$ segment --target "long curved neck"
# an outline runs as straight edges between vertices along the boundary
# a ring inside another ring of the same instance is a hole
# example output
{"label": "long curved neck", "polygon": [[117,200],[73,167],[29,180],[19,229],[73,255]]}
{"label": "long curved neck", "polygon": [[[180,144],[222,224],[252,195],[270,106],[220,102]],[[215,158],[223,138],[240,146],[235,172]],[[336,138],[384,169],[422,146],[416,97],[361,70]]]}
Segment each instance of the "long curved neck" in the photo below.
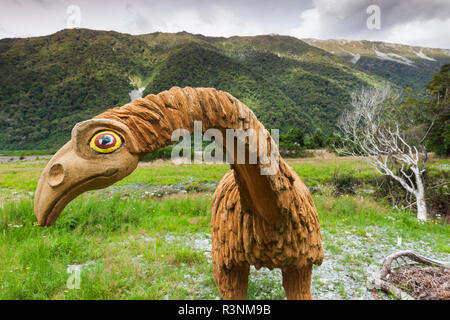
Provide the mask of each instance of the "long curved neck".
{"label": "long curved neck", "polygon": [[[234,161],[232,165],[241,195],[241,201],[244,208],[262,215],[264,219],[273,224],[278,224],[286,205],[279,200],[280,196],[291,188],[294,179],[290,169],[279,156],[277,149],[264,127],[248,107],[228,93],[211,88],[184,88],[175,87],[155,95],[149,95],[141,99],[137,99],[126,105],[108,110],[94,118],[102,118],[113,119],[126,124],[134,135],[136,143],[135,152],[142,155],[174,143],[171,139],[173,131],[177,129],[185,129],[192,133],[194,129],[195,121],[202,121],[202,133],[209,129],[217,129],[224,134],[226,129],[238,129],[245,130],[252,129],[257,135],[261,133],[269,137],[269,150],[272,156],[269,164],[258,161],[252,164],[248,162],[238,163],[237,152],[233,145],[231,153]],[[266,176],[260,173],[266,168],[274,165],[273,161],[277,161],[275,170]],[[248,138],[243,138],[247,140],[246,150],[253,150],[254,146],[248,143]],[[223,146],[226,152],[230,152],[226,147],[228,139],[224,139]],[[257,154],[262,150],[256,150]]]}
{"label": "long curved neck", "polygon": [[148,153],[173,143],[171,139],[172,132],[177,129],[186,129],[192,133],[194,129],[194,121],[201,121],[203,131],[212,128],[221,130],[232,129],[247,129],[252,128],[256,130],[264,129],[263,125],[259,122],[251,110],[237,99],[228,93],[211,88],[184,88],[175,87],[155,95],[151,94],[143,98],[137,99],[123,106],[111,109],[95,117],[114,119],[126,124],[135,135],[139,143],[138,152],[144,154]]}

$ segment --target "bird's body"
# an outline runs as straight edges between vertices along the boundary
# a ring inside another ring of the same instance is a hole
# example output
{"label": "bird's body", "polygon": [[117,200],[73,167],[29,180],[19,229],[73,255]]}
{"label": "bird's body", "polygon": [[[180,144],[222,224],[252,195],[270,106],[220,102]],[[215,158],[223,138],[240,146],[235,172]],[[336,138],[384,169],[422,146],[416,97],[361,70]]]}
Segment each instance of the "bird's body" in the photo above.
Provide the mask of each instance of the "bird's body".
{"label": "bird's body", "polygon": [[[312,264],[321,264],[323,257],[320,228],[316,209],[308,190],[296,173],[282,160],[269,134],[269,148],[273,153],[268,164],[260,161],[256,163],[235,161],[240,157],[234,146],[230,150],[228,140],[220,144],[233,160],[229,171],[220,182],[213,196],[211,228],[214,278],[224,299],[245,299],[247,292],[249,266],[273,268],[281,268],[283,273],[283,285],[289,299],[311,299],[310,288]],[[147,153],[173,143],[170,136],[174,130],[181,128],[193,132],[195,121],[202,120],[203,130],[216,129],[224,134],[227,129],[245,130],[251,129],[258,133],[268,133],[250,109],[228,93],[209,88],[182,88],[174,87],[168,91],[138,99],[122,107],[110,109],[91,120],[79,124],[73,129],[72,138],[51,160],[41,176],[35,197],[35,212],[41,225],[51,225],[68,202],[86,190],[103,188],[123,178],[136,168],[138,160]],[[246,154],[258,152],[247,140],[243,139]],[[267,166],[273,169],[275,163],[276,170],[267,172]]]}
{"label": "bird's body", "polygon": [[[213,195],[212,216],[211,222],[214,260],[219,261],[225,268],[245,261],[257,269],[264,267],[271,269],[289,267],[287,266],[298,267],[313,263],[320,263],[320,251],[321,247],[318,226],[314,221],[309,225],[302,225],[299,217],[301,213],[300,202],[289,211],[278,227],[273,226],[262,217],[250,209],[244,209],[241,199],[241,194],[235,179],[236,171],[230,170],[222,179]],[[317,237],[316,241],[309,240],[311,234]],[[312,200],[306,199],[311,204]]]}
{"label": "bird's body", "polygon": [[[221,180],[213,196],[211,228],[212,244],[212,257],[214,269],[214,277],[224,298],[245,299],[247,292],[249,266],[254,265],[256,269],[263,267],[271,269],[280,268],[283,272],[283,282],[288,298],[295,299],[310,299],[309,287],[312,264],[321,264],[323,256],[321,242],[321,238],[318,221],[312,213],[308,219],[309,212],[315,213],[314,205],[305,186],[294,172],[290,172],[293,178],[290,192],[295,194],[295,199],[291,205],[286,207],[285,216],[275,225],[265,219],[242,201],[242,194],[248,192],[243,187],[239,187],[239,179],[237,170],[232,169]],[[293,270],[304,272],[303,276],[290,279],[291,283],[297,283],[298,287],[291,289],[287,287],[286,278],[293,274]],[[286,165],[285,169],[290,170]]]}

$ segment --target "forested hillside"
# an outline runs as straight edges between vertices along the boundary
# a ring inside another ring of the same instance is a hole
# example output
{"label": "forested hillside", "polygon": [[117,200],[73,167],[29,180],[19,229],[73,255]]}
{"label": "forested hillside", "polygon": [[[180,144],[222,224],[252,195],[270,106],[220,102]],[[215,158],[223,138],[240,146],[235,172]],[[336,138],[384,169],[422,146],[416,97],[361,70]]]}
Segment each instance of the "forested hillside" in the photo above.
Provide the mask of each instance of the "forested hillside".
{"label": "forested hillside", "polygon": [[[351,90],[362,86],[391,83],[401,86],[406,83],[385,75],[377,69],[372,70],[292,37],[273,35],[223,38],[194,35],[185,32],[174,34],[158,33],[136,36],[112,32],[83,29],[62,30],[50,36],[21,39],[0,39],[0,150],[42,149],[57,148],[69,139],[71,129],[75,123],[93,116],[108,108],[125,104],[130,100],[129,91],[143,87],[144,94],[157,93],[172,86],[213,87],[230,92],[249,106],[267,127],[280,129],[285,132],[292,127],[300,127],[307,133],[313,133],[317,127],[326,133],[333,131],[335,121],[343,109],[347,107]],[[428,81],[431,75],[419,75]]]}
{"label": "forested hillside", "polygon": [[107,108],[129,102],[128,92],[132,89],[128,76],[148,69],[152,64],[152,56],[145,44],[137,38],[113,32],[100,32],[88,30],[66,30],[50,36],[26,39],[4,39],[0,41],[0,63],[1,67],[0,78],[0,149],[36,149],[57,147],[70,137],[70,129],[76,122],[89,118]]}

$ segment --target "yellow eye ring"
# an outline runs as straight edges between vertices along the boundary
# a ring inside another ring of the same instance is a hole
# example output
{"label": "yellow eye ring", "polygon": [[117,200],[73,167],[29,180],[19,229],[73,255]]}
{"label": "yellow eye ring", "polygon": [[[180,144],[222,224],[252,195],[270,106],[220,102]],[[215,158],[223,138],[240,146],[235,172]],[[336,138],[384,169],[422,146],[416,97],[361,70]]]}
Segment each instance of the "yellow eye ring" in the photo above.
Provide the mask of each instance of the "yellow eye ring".
{"label": "yellow eye ring", "polygon": [[120,136],[114,132],[110,131],[101,131],[94,135],[91,139],[89,144],[92,149],[100,153],[109,153],[113,152],[119,148],[122,144],[122,140]]}

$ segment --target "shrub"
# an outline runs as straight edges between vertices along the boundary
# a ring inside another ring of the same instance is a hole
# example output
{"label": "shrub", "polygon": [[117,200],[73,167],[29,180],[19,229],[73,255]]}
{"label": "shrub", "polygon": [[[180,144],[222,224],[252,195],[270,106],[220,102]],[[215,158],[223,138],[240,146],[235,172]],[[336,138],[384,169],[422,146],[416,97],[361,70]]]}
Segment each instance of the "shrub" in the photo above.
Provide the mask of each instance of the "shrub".
{"label": "shrub", "polygon": [[172,150],[172,147],[170,146],[168,147],[162,148],[155,151],[147,154],[141,161],[152,161],[158,159],[170,159]]}
{"label": "shrub", "polygon": [[347,194],[355,194],[356,190],[361,184],[361,179],[355,176],[350,173],[342,173],[340,170],[336,169],[333,174],[331,179],[331,183],[334,189],[333,194],[336,196]]}

